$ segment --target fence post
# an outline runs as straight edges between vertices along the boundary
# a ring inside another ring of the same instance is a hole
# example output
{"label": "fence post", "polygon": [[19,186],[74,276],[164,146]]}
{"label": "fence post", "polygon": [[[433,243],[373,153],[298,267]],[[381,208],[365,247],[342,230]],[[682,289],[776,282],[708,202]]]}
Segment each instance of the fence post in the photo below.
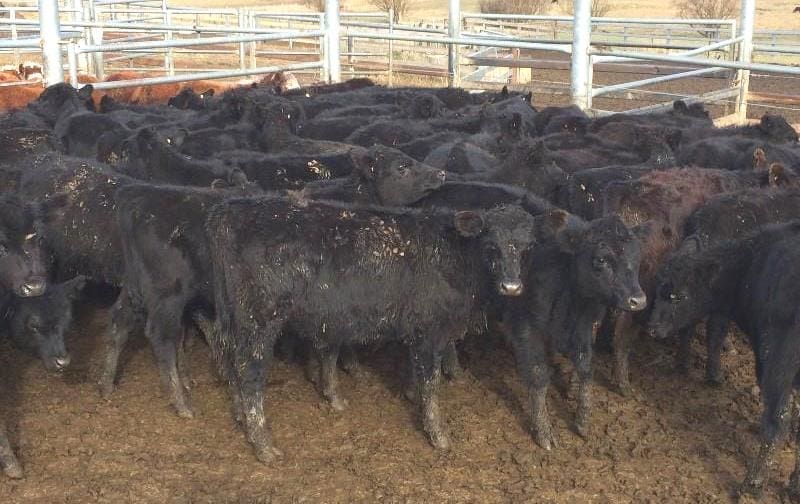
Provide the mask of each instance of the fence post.
{"label": "fence post", "polygon": [[[459,68],[459,46],[455,44],[448,44],[448,83],[449,87],[456,87],[460,85]],[[449,0],[448,35],[451,39],[460,37],[461,27],[461,23],[460,0]]]}
{"label": "fence post", "polygon": [[[321,77],[322,81],[328,82],[329,77],[329,66],[327,42],[327,36],[324,35],[319,38],[319,46],[320,58],[322,62]],[[326,27],[325,14],[321,13],[319,16],[319,29],[324,32]]]}
{"label": "fence post", "polygon": [[340,42],[339,0],[325,0],[325,27],[327,43],[327,48],[326,57],[328,61],[328,83],[337,83],[341,81]]}
{"label": "fence post", "polygon": [[46,87],[63,81],[64,77],[62,65],[60,43],[60,29],[58,0],[39,0],[40,29],[43,63],[43,80]]}
{"label": "fence post", "polygon": [[[257,41],[252,41],[249,48],[250,64],[250,68],[257,68]],[[257,23],[255,13],[248,11],[249,27],[255,29]]]}
{"label": "fence post", "polygon": [[74,41],[70,41],[67,46],[68,58],[68,67],[70,75],[70,83],[73,87],[77,89],[79,85],[78,80],[78,59],[77,54],[76,45]]}
{"label": "fence post", "polygon": [[[752,53],[753,47],[752,42],[754,26],[755,10],[755,0],[742,0],[741,7],[739,35],[744,38],[740,44],[739,57],[739,62],[746,64],[750,63],[752,59]],[[740,123],[744,122],[747,118],[748,93],[749,89],[750,71],[742,69],[738,73],[739,94],[736,105],[736,112],[737,118]]]}
{"label": "fence post", "polygon": [[[174,76],[175,72],[174,67],[174,54],[172,48],[167,48],[165,54],[165,68],[167,75]],[[162,6],[161,6],[163,17],[163,21],[165,25],[169,25],[171,21],[171,14],[168,8],[166,0],[162,0]],[[164,35],[164,41],[170,41],[173,39],[173,31],[166,31]]]}
{"label": "fence post", "polygon": [[[390,39],[388,42],[388,72],[387,81],[388,87],[393,87],[394,54],[393,53],[394,41]],[[394,9],[390,7],[388,14],[389,33],[391,36],[394,32]]]}
{"label": "fence post", "polygon": [[[17,68],[21,62],[20,53],[20,49],[15,47],[13,50],[13,55],[14,67]],[[16,41],[18,37],[17,26],[16,24],[11,24],[11,39]],[[10,21],[15,22],[16,18],[16,8],[10,8],[10,12],[9,17]]]}
{"label": "fence post", "polygon": [[[245,70],[246,66],[245,43],[240,41],[239,46],[239,66],[240,70]],[[238,27],[241,29],[245,28],[244,14],[241,8],[237,8]],[[239,35],[244,35],[241,31]]]}
{"label": "fence post", "polygon": [[571,64],[571,102],[583,110],[591,107],[591,87],[589,50],[591,41],[591,0],[574,0],[573,38]]}

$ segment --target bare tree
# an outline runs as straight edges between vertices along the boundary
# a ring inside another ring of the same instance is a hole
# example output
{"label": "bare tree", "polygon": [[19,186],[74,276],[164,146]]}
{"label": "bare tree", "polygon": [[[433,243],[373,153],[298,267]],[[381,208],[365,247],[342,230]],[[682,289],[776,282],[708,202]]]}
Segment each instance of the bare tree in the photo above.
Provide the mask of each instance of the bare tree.
{"label": "bare tree", "polygon": [[[607,16],[612,9],[612,3],[608,0],[592,0],[591,5],[591,15],[597,17],[602,17]],[[561,10],[565,14],[572,15],[574,11],[574,0],[558,0],[558,4]]]}
{"label": "bare tree", "polygon": [[369,3],[381,11],[388,13],[391,8],[394,12],[394,22],[399,22],[412,8],[416,0],[369,0]]}
{"label": "bare tree", "polygon": [[546,11],[551,4],[553,0],[480,0],[479,5],[480,11],[484,13],[510,14],[531,15],[541,14]]}
{"label": "bare tree", "polygon": [[678,15],[683,18],[693,19],[729,19],[735,17],[736,12],[739,4],[739,0],[675,0],[675,5]]}
{"label": "bare tree", "polygon": [[[315,12],[325,12],[325,6],[326,0],[302,0],[302,4],[309,8],[311,10]],[[344,1],[340,1],[339,5],[339,9],[341,10],[345,9]]]}

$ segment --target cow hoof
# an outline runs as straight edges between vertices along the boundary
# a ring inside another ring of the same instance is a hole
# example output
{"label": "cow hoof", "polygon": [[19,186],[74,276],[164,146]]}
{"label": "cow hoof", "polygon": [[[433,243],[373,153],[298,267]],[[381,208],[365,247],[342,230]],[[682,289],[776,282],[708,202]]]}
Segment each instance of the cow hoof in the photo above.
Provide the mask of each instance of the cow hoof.
{"label": "cow hoof", "polygon": [[633,389],[630,383],[620,383],[617,388],[618,392],[622,397],[629,398],[633,396]]}
{"label": "cow hoof", "polygon": [[268,446],[261,449],[255,449],[257,459],[261,462],[265,464],[269,464],[282,457],[283,453],[278,449],[272,446]]}
{"label": "cow hoof", "polygon": [[348,401],[337,396],[329,400],[329,404],[335,411],[340,412],[346,410],[348,405]]}
{"label": "cow hoof", "polygon": [[751,481],[745,481],[738,487],[736,492],[738,496],[749,496],[755,498],[759,498],[762,492],[763,486],[763,481],[762,483]]}
{"label": "cow hoof", "polygon": [[558,441],[556,437],[551,428],[546,429],[541,429],[535,432],[534,432],[533,436],[536,443],[542,448],[548,451],[552,449],[558,448]]}
{"label": "cow hoof", "polygon": [[430,437],[430,441],[433,447],[439,450],[449,450],[451,445],[449,440],[447,436],[440,432],[439,433],[431,434]]}
{"label": "cow hoof", "polygon": [[108,400],[115,391],[115,386],[113,382],[101,381],[98,385],[100,394],[103,399]]}
{"label": "cow hoof", "polygon": [[575,428],[576,432],[580,437],[584,439],[588,439],[590,431],[590,428],[588,419],[578,419],[576,421]]}
{"label": "cow hoof", "polygon": [[196,417],[192,409],[188,407],[184,407],[182,408],[178,408],[176,409],[177,413],[180,418],[188,419],[192,419]]}
{"label": "cow hoof", "polygon": [[12,479],[21,479],[23,476],[23,471],[21,466],[18,462],[14,461],[14,462],[10,464],[3,468],[3,471],[6,476]]}

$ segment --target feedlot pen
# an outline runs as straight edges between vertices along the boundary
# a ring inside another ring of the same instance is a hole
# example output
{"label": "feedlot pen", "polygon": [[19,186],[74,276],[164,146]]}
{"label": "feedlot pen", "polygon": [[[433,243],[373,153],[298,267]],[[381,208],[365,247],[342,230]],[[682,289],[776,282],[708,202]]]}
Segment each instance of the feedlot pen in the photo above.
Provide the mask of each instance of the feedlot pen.
{"label": "feedlot pen", "polygon": [[[575,401],[566,363],[554,381],[548,402],[561,446],[548,453],[531,440],[524,404],[525,393],[515,372],[513,354],[501,338],[469,339],[460,345],[464,374],[442,385],[441,405],[454,448],[444,454],[431,449],[419,426],[415,409],[403,396],[405,373],[398,347],[361,350],[364,365],[356,375],[341,374],[341,387],[350,405],[338,413],[322,401],[298,362],[277,360],[267,385],[267,407],[274,437],[286,456],[268,466],[260,464],[231,418],[226,386],[218,381],[206,346],[198,341],[188,351],[195,419],[177,418],[164,396],[149,347],[139,335],[124,356],[122,379],[111,401],[100,400],[96,384],[101,369],[103,334],[109,324],[107,296],[99,294],[78,313],[67,340],[74,361],[63,375],[48,374],[38,361],[12,349],[9,340],[0,338],[0,407],[27,475],[20,481],[0,478],[0,502],[210,502],[250,503],[319,502],[485,502],[489,503],[596,502],[731,502],[731,490],[743,479],[746,459],[755,451],[761,403],[754,390],[752,350],[738,333],[722,358],[726,382],[718,388],[704,383],[704,347],[695,340],[688,375],[673,374],[674,346],[640,338],[632,358],[633,397],[620,397],[612,383],[613,357],[601,353],[595,358],[593,429],[585,440],[571,430]],[[340,52],[332,70],[324,15],[271,15],[243,10],[166,9],[160,2],[118,3],[100,0],[90,8],[76,1],[62,7],[61,69],[106,73],[130,67],[170,78],[192,78],[213,70],[233,79],[288,67],[307,82],[366,74],[395,85],[411,83],[533,89],[535,106],[571,103],[569,56],[551,49],[571,47],[571,21],[548,19],[549,38],[525,24],[459,16],[462,33],[448,33],[447,26],[396,26],[387,18],[371,14],[341,15]],[[740,73],[717,68],[679,80],[647,84],[641,91],[621,87],[593,97],[591,106],[597,111],[625,110],[698,95],[713,100],[716,117],[737,113]],[[779,74],[764,66],[750,75],[749,115],[756,118],[769,109],[799,123],[797,74]],[[11,8],[6,1],[0,26],[12,31],[4,41],[10,64],[38,58],[39,32],[34,7]],[[610,61],[595,66],[592,89],[698,69],[678,63],[633,63]],[[672,52],[713,45],[739,36],[729,20],[713,30],[673,29],[649,45],[676,45]],[[794,461],[790,445],[779,451],[761,502],[779,502]],[[754,45],[756,62],[788,63],[796,56],[800,42],[791,36],[770,45],[766,37]],[[528,47],[471,46],[464,38],[449,69],[450,46],[435,40],[468,36],[473,43],[524,35]],[[171,41],[217,36],[269,36],[274,32],[286,40],[220,40],[201,46],[168,46]],[[636,29],[596,35],[626,51],[639,51]],[[722,61],[741,62],[739,43],[708,51]],[[367,34],[408,33],[430,41],[374,39]],[[130,49],[132,43],[167,42],[165,46]],[[105,52],[82,52],[78,49],[114,43]],[[663,56],[669,49],[660,46],[651,52]],[[92,8],[101,15],[89,22]]]}

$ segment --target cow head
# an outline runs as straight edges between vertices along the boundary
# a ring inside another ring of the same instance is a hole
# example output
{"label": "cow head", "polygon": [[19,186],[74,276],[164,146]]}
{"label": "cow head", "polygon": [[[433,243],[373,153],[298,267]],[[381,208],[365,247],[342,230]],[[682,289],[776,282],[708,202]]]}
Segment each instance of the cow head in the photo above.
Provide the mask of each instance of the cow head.
{"label": "cow head", "polygon": [[587,298],[602,300],[609,305],[627,311],[641,311],[646,307],[647,299],[639,283],[638,275],[641,259],[640,242],[635,230],[628,229],[618,216],[613,215],[587,222],[573,220],[558,233],[555,238],[560,250],[571,256],[574,277],[579,294]]}
{"label": "cow head", "polygon": [[412,204],[438,188],[445,182],[445,171],[419,162],[399,151],[388,147],[375,145],[366,151],[358,149],[351,152],[351,157],[355,168],[354,175],[358,177],[362,184],[368,185],[381,204],[391,206],[402,206]]}
{"label": "cow head", "polygon": [[39,296],[45,293],[47,287],[46,276],[46,256],[38,220],[34,218],[34,212],[32,208],[24,204],[15,196],[3,196],[0,200],[0,289],[10,292],[19,297],[32,297]]}
{"label": "cow head", "polygon": [[69,365],[71,359],[66,349],[64,337],[72,319],[72,303],[85,284],[85,277],[80,276],[61,284],[52,285],[47,294],[34,298],[19,299],[15,300],[9,313],[8,322],[14,343],[19,347],[38,356],[48,370],[61,371]]}
{"label": "cow head", "polygon": [[[530,262],[529,258],[542,232],[541,228],[551,226],[550,221],[544,221],[533,216],[517,205],[502,205],[488,210],[474,211],[461,211],[456,213],[454,219],[455,228],[462,236],[477,239],[480,243],[483,262],[486,266],[493,285],[499,295],[513,297],[521,295],[524,289],[524,282]],[[555,219],[555,228],[564,223]]]}

